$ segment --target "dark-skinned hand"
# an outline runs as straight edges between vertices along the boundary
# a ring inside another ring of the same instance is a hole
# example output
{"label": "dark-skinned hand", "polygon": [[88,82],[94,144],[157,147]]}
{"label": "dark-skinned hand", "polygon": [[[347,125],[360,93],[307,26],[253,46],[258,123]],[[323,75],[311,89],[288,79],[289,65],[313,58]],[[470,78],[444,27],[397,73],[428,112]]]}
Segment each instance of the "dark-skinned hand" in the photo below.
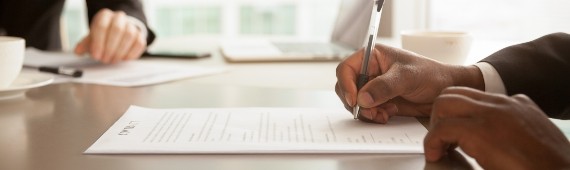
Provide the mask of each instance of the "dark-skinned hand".
{"label": "dark-skinned hand", "polygon": [[337,94],[343,103],[346,109],[350,111],[358,104],[361,108],[360,120],[377,123],[387,123],[390,116],[398,115],[403,116],[430,116],[432,102],[440,93],[446,87],[459,85],[477,88],[484,88],[484,83],[479,69],[475,66],[458,66],[441,63],[436,61],[408,51],[379,44],[377,44],[369,61],[368,72],[370,81],[357,92],[356,81],[361,68],[363,57],[363,50],[358,51],[346,59],[338,65],[336,73],[338,79],[335,89]]}
{"label": "dark-skinned hand", "polygon": [[450,150],[458,146],[468,155],[472,157],[485,169],[570,169],[570,144],[568,140],[562,133],[547,117],[531,99],[524,95],[518,95],[510,96],[488,93],[464,87],[452,87],[444,90],[441,95],[436,98],[433,105],[430,129],[424,141],[425,156],[427,161],[437,161]]}

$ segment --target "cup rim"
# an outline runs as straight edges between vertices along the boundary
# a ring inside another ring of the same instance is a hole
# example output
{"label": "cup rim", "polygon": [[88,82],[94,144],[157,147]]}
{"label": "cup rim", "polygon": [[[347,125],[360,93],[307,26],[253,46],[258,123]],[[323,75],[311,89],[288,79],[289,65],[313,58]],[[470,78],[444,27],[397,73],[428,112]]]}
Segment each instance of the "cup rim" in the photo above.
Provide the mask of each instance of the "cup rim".
{"label": "cup rim", "polygon": [[414,36],[433,37],[463,37],[470,36],[470,33],[465,31],[450,31],[432,30],[403,30],[405,31],[401,31],[401,35],[404,36]]}
{"label": "cup rim", "polygon": [[20,37],[6,36],[0,36],[0,42],[12,42],[23,41],[24,39]]}

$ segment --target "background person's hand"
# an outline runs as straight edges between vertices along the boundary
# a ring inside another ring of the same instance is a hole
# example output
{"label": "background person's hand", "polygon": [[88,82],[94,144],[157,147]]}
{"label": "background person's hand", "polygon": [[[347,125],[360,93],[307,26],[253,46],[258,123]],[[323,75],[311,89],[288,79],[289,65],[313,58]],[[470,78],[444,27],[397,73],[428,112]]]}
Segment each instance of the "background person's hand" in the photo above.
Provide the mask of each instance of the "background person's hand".
{"label": "background person's hand", "polygon": [[102,9],[94,16],[90,26],[90,33],[79,43],[78,43],[74,51],[77,55],[81,55],[85,53],[88,53],[96,60],[106,64],[135,59],[139,58],[147,47],[146,38],[142,31],[138,28],[134,22],[130,21],[125,13],[121,11],[112,11],[108,9]]}
{"label": "background person's hand", "polygon": [[427,161],[437,161],[450,150],[458,146],[467,154],[473,157],[485,169],[565,169],[570,168],[570,143],[562,133],[547,117],[531,99],[524,95],[517,95],[510,97],[503,95],[486,93],[466,87],[452,87],[444,90],[434,103],[431,118],[430,129],[424,141],[425,156]]}
{"label": "background person's hand", "polygon": [[386,123],[390,116],[396,115],[411,116],[429,116],[432,102],[440,93],[445,88],[450,86],[459,85],[482,88],[483,84],[482,76],[479,70],[474,66],[457,66],[445,64],[426,58],[417,54],[396,48],[378,44],[369,61],[368,73],[370,81],[357,93],[356,81],[361,69],[363,57],[363,49],[357,52],[339,64],[336,73],[338,81],[335,88],[337,94],[350,112],[358,104],[361,108],[361,113],[359,119],[366,121],[371,121],[377,123]]}

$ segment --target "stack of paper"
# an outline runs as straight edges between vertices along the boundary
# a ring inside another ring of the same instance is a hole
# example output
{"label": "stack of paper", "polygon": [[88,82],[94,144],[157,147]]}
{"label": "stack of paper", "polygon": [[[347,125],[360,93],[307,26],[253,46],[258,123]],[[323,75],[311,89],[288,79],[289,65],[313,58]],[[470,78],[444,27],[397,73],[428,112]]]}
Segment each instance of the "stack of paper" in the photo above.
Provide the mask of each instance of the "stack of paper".
{"label": "stack of paper", "polygon": [[80,58],[70,53],[48,52],[44,52],[34,49],[27,49],[24,64],[28,66],[39,67],[39,66],[66,67],[81,69],[84,75],[80,78],[73,78],[62,76],[56,77],[56,82],[73,82],[98,84],[127,87],[134,86],[140,86],[154,84],[181,79],[218,73],[225,71],[223,68],[207,67],[187,66],[183,67],[154,63],[139,61],[132,61],[109,65],[105,65],[97,62],[89,58]]}

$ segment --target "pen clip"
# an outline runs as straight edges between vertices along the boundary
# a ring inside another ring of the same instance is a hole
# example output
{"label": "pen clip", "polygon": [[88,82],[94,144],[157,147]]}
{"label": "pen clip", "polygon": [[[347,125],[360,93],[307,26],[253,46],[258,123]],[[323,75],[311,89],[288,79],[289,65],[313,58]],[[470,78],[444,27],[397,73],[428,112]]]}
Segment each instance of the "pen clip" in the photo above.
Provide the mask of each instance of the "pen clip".
{"label": "pen clip", "polygon": [[384,0],[376,0],[377,8],[377,12],[380,12],[384,3]]}

